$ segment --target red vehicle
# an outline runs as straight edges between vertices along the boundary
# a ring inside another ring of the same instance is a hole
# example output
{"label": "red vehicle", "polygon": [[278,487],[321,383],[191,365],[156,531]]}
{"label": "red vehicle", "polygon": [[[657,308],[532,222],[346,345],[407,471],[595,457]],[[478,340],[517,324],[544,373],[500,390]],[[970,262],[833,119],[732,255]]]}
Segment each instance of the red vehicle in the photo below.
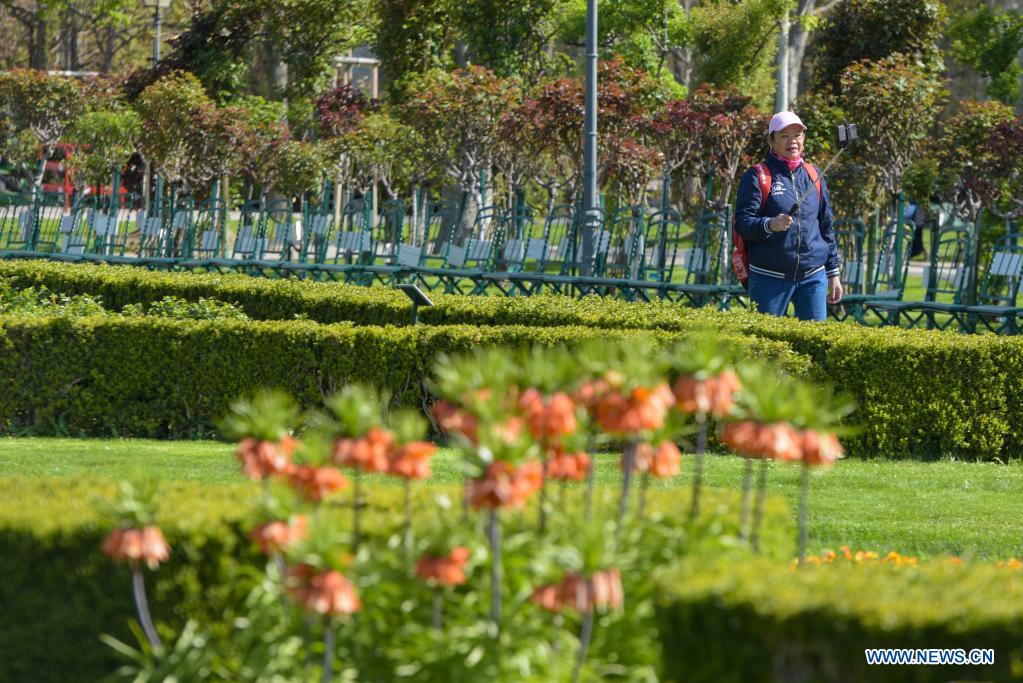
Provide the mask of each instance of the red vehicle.
{"label": "red vehicle", "polygon": [[[75,192],[74,175],[67,167],[67,156],[72,146],[65,144],[58,144],[54,153],[44,164],[43,179],[41,189],[45,194],[61,194],[65,199],[65,210],[69,211],[72,205]],[[112,190],[110,186],[93,186],[84,188],[84,196],[98,195],[109,196]],[[119,189],[119,193],[122,199],[128,194],[126,188],[122,185]]]}

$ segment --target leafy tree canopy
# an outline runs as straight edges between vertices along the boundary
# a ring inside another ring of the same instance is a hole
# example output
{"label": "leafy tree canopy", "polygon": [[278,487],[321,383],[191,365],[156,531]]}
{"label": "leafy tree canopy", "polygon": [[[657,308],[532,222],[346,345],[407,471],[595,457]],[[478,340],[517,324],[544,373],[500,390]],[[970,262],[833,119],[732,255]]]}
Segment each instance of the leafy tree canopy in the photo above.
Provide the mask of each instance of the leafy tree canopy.
{"label": "leafy tree canopy", "polygon": [[1023,17],[1016,11],[997,12],[984,4],[974,10],[957,16],[949,25],[949,34],[952,39],[952,56],[961,63],[970,66],[989,80],[987,95],[1007,104],[1014,104],[1020,97],[1019,79],[1022,71],[1017,57],[1023,46]]}
{"label": "leafy tree canopy", "polygon": [[897,53],[905,55],[929,71],[938,73],[944,64],[938,43],[941,39],[947,22],[947,10],[939,0],[844,0],[839,2],[828,16],[816,41],[815,76],[817,87],[829,86],[837,91],[841,87],[842,75],[851,65],[862,60],[878,61]]}

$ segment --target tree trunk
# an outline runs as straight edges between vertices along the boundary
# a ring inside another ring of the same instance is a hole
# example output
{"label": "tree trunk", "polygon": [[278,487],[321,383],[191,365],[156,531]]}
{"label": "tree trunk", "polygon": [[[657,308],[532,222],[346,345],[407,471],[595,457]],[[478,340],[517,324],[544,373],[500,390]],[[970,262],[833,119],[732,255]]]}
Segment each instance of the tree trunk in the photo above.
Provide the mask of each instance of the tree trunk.
{"label": "tree trunk", "polygon": [[103,50],[103,57],[102,68],[104,72],[109,73],[113,71],[113,67],[114,57],[116,50],[115,42],[116,38],[116,31],[113,25],[106,26],[106,31],[105,42]]}
{"label": "tree trunk", "polygon": [[33,34],[34,38],[31,47],[30,65],[32,69],[45,70],[48,68],[47,31],[47,25],[45,19],[37,12]]}

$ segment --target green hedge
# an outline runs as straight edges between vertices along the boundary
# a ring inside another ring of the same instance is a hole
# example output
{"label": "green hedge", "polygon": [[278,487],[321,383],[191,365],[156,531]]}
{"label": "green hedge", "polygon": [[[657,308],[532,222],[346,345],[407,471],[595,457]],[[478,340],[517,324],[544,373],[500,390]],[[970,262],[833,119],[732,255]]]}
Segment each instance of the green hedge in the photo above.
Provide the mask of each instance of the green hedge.
{"label": "green hedge", "polygon": [[[892,329],[871,329],[840,323],[805,323],[742,312],[723,313],[663,303],[638,304],[595,298],[578,301],[564,297],[492,298],[437,295],[437,307],[422,310],[421,317],[428,327],[456,324],[496,327],[518,326],[543,327],[575,326],[596,329],[649,329],[676,332],[709,325],[737,338],[750,337],[785,342],[797,353],[812,358],[814,376],[849,394],[860,406],[849,422],[861,431],[848,442],[854,454],[932,458],[944,455],[985,459],[1023,457],[1023,384],[1017,380],[1023,369],[1023,339]],[[97,294],[111,307],[156,300],[168,294],[194,300],[204,296],[237,303],[254,319],[291,319],[298,316],[321,322],[349,321],[359,324],[407,323],[410,311],[403,294],[386,289],[292,280],[270,280],[240,275],[209,275],[144,271],[140,268],[65,264],[43,261],[0,261],[0,275],[23,285],[44,285],[56,292]],[[483,334],[522,336],[524,332],[496,331]],[[532,332],[541,338],[559,333],[548,331]]]}
{"label": "green hedge", "polygon": [[[30,681],[34,683],[91,683],[110,673],[120,662],[111,649],[98,640],[103,633],[134,644],[127,624],[135,615],[128,568],[112,564],[98,549],[109,527],[99,510],[115,496],[112,481],[0,478],[0,646],[0,681]],[[147,588],[156,623],[166,643],[171,642],[187,619],[195,619],[213,633],[225,633],[264,562],[246,537],[257,515],[254,506],[259,490],[256,484],[206,485],[193,482],[164,482],[160,488],[158,521],[172,548],[171,559],[155,573],[146,572]],[[368,493],[362,529],[376,543],[401,528],[402,491],[398,485],[374,486]],[[770,498],[764,522],[764,546],[778,557],[792,551],[793,530],[788,509],[780,499]],[[707,531],[734,534],[738,525],[737,496],[731,492],[706,491]],[[413,488],[413,519],[428,524],[440,490],[457,499],[457,487],[417,486]],[[671,514],[687,509],[684,491],[650,491],[650,511]],[[347,530],[351,512],[339,506],[325,511],[339,530]],[[613,507],[616,491],[602,487],[597,492],[602,505]],[[523,513],[534,520],[535,508]]]}
{"label": "green hedge", "polygon": [[[0,317],[0,429],[46,434],[138,436],[165,438],[210,437],[213,421],[225,414],[231,401],[262,386],[276,386],[293,395],[304,407],[314,406],[346,384],[356,382],[373,384],[389,391],[397,404],[422,406],[424,399],[423,379],[439,353],[464,351],[480,345],[566,344],[610,333],[590,328],[470,327],[466,326],[362,327],[304,322],[180,321],[144,318],[34,318]],[[806,359],[789,351],[786,345],[747,337],[736,342],[751,353],[780,361],[794,371],[806,370]],[[657,337],[667,342],[680,336],[660,332]],[[629,331],[616,331],[610,334],[625,337]]]}
{"label": "green hedge", "polygon": [[[939,563],[916,568],[881,565],[830,565],[796,570],[770,560],[747,560],[740,563],[698,565],[689,561],[660,578],[661,596],[657,609],[662,640],[672,645],[663,649],[665,681],[695,683],[788,683],[798,680],[817,683],[986,681],[1018,681],[1023,679],[1023,586],[1018,572],[989,565],[955,567]],[[995,666],[966,667],[918,666],[866,666],[865,648],[995,648]]]}

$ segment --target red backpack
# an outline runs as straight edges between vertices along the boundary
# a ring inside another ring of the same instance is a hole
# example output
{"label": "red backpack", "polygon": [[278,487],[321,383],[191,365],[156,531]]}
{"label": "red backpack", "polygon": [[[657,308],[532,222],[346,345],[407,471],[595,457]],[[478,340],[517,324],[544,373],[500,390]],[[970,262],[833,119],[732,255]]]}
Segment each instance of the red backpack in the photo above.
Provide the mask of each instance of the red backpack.
{"label": "red backpack", "polygon": [[[732,236],[733,240],[733,249],[731,257],[732,265],[735,276],[748,293],[749,263],[748,252],[744,240],[735,227],[735,217],[733,216]],[[772,178],[769,168],[764,163],[756,163],[754,167],[761,192],[761,203],[760,210],[762,211],[772,188]],[[803,167],[818,191],[819,197],[822,197],[822,189],[817,169],[813,165],[803,160]]]}

